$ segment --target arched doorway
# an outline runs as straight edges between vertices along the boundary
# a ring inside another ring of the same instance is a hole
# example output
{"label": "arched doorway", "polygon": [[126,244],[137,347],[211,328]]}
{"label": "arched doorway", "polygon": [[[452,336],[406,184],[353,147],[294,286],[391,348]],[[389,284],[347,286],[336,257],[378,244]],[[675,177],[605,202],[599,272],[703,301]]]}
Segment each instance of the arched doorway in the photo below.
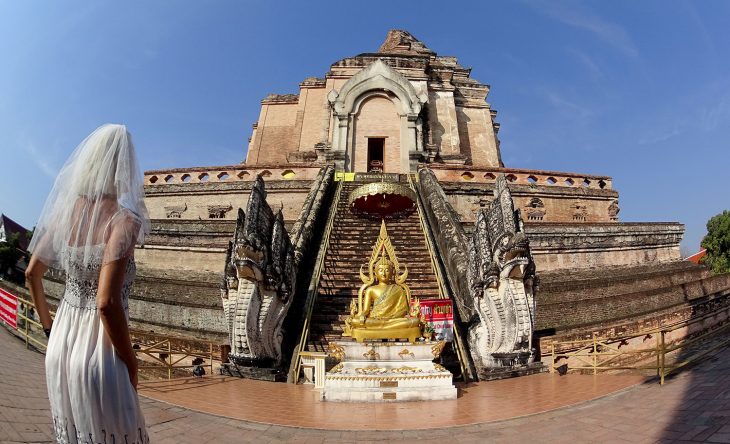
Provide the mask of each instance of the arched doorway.
{"label": "arched doorway", "polygon": [[352,125],[352,158],[351,171],[358,172],[378,171],[398,173],[409,167],[401,165],[401,117],[397,111],[396,96],[384,92],[374,92],[364,96],[355,106]]}
{"label": "arched doorway", "polygon": [[[410,81],[390,67],[380,58],[350,78],[338,91],[333,89],[328,94],[328,100],[332,107],[333,126],[331,151],[338,167],[350,171],[368,171],[368,156],[376,158],[381,144],[383,152],[383,171],[403,173],[415,171],[418,159],[423,149],[419,135],[421,129],[420,112],[428,97],[422,88],[416,91]],[[369,144],[372,150],[367,149]]]}

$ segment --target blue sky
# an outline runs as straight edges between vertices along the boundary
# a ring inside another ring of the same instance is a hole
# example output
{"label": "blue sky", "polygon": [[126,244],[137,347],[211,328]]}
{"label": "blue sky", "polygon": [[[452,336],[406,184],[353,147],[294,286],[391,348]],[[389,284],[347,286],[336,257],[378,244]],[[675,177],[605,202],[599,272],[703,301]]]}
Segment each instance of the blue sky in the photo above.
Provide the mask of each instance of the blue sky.
{"label": "blue sky", "polygon": [[460,2],[453,10],[445,3],[375,1],[361,2],[153,2],[57,2],[0,0],[0,152],[3,168],[0,177],[0,211],[32,228],[54,177],[68,155],[89,132],[104,122],[126,123],[134,137],[144,169],[237,163],[245,158],[245,147],[262,98],[269,93],[295,93],[299,82],[309,76],[323,76],[332,62],[344,57],[377,50],[389,28],[406,29],[439,54],[457,56],[462,65],[472,67],[472,77],[493,86],[488,100],[498,112],[502,153],[506,166],[611,175],[621,200],[621,221],[678,221],[686,224],[685,251],[696,250],[710,217],[730,207],[727,182],[730,153],[730,1]]}

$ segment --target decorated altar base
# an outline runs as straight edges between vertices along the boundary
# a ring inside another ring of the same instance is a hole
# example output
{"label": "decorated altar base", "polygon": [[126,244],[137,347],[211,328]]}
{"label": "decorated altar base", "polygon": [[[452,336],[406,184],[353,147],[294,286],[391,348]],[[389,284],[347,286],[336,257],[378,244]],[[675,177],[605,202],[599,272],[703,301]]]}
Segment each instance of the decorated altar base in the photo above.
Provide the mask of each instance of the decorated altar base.
{"label": "decorated altar base", "polygon": [[439,364],[433,362],[440,354],[446,342],[380,342],[365,343],[349,342],[336,342],[330,344],[330,356],[341,361],[326,374],[322,399],[328,401],[373,402],[388,402],[456,399],[457,390],[452,381],[452,374]]}

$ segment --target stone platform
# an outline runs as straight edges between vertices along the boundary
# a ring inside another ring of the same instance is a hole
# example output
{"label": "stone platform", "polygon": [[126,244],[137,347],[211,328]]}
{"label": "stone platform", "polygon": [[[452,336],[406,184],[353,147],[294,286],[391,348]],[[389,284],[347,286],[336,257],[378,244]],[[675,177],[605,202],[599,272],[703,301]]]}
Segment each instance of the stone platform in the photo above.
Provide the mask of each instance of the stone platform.
{"label": "stone platform", "polygon": [[491,381],[495,380],[533,375],[541,373],[546,373],[549,371],[548,367],[541,362],[534,362],[527,365],[514,367],[498,368],[488,369],[482,370],[479,374],[479,381]]}
{"label": "stone platform", "polygon": [[219,374],[222,376],[230,376],[242,378],[246,378],[265,381],[278,382],[282,382],[286,381],[286,374],[279,369],[269,368],[262,368],[239,366],[229,362],[222,365],[219,369]]}
{"label": "stone platform", "polygon": [[427,401],[457,399],[457,390],[452,381],[452,374],[441,365],[433,362],[440,354],[446,342],[339,342],[331,343],[331,356],[341,361],[327,373],[322,399],[326,401],[369,402]]}

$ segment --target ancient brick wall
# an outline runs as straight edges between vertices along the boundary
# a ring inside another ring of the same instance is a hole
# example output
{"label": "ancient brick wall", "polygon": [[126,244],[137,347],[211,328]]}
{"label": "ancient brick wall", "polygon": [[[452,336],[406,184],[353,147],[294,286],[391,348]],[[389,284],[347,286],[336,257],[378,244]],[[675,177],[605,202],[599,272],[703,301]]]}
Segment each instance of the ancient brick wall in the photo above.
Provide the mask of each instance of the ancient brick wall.
{"label": "ancient brick wall", "polygon": [[[439,57],[432,51],[423,52],[367,53],[345,58],[333,63],[323,78],[309,78],[300,83],[299,94],[271,94],[262,100],[260,113],[251,136],[246,164],[255,165],[264,162],[283,162],[316,158],[315,145],[325,152],[333,145],[333,124],[327,98],[331,91],[339,92],[347,81],[380,59],[411,84],[417,93],[427,96],[426,111],[421,115],[423,132],[419,133],[419,143],[437,147],[440,157],[438,161],[455,164],[472,163],[479,166],[501,166],[494,119],[495,113],[485,101],[490,87],[470,77],[470,69],[460,66],[455,57]],[[392,125],[400,126],[400,117],[388,111],[380,116],[386,120],[385,127]],[[400,165],[400,169],[391,172],[406,172],[410,165]],[[374,91],[357,91],[360,96]],[[354,169],[362,172],[359,162]],[[359,143],[352,139],[347,143]]]}
{"label": "ancient brick wall", "polygon": [[477,166],[491,166],[496,167],[500,166],[500,158],[496,135],[494,131],[492,118],[490,109],[486,107],[474,108],[462,107],[459,106],[455,107],[458,124],[460,147],[461,153],[471,160],[471,164]]}
{"label": "ancient brick wall", "polygon": [[206,249],[201,249],[193,247],[175,247],[152,246],[143,248],[137,248],[135,254],[138,265],[141,269],[147,270],[148,269],[165,270],[169,269],[191,271],[203,271],[214,272],[219,271],[225,261],[225,249],[221,248],[217,249],[212,248]]}
{"label": "ancient brick wall", "polygon": [[285,164],[279,164],[261,163],[254,166],[242,164],[219,166],[176,168],[144,171],[144,184],[151,186],[145,190],[148,192],[157,192],[161,190],[165,190],[167,185],[187,185],[216,183],[253,182],[258,175],[262,175],[267,180],[313,180],[323,165],[296,163],[292,162]]}
{"label": "ancient brick wall", "polygon": [[[220,273],[210,273],[171,269],[163,271],[145,270],[138,268],[138,273],[133,285],[129,301],[130,326],[134,329],[197,339],[212,340],[218,343],[224,343],[227,339],[227,330],[220,301]],[[56,308],[62,296],[65,286],[62,278],[47,275],[44,281],[44,287],[50,304]]]}
{"label": "ancient brick wall", "polygon": [[298,146],[299,151],[310,151],[314,149],[315,145],[327,139],[327,134],[323,132],[329,117],[329,109],[326,97],[327,91],[323,85],[317,88],[309,87],[301,89],[300,98],[301,106],[300,104],[301,122],[301,128]]}
{"label": "ancient brick wall", "polygon": [[[168,183],[145,185],[145,199],[153,224],[152,231],[144,247],[137,247],[136,258],[141,269],[163,270],[168,269],[220,272],[225,256],[225,249],[234,229],[234,223],[239,207],[245,209],[253,182],[249,180],[235,180],[180,183],[179,178],[181,174],[188,174],[187,169],[173,172],[176,180]],[[280,179],[267,181],[268,202],[277,210],[281,208],[286,224],[290,225],[298,218],[310,187],[312,180]],[[211,207],[222,208],[226,210],[223,218],[210,218]],[[148,179],[153,176],[164,178],[169,171],[147,172]],[[296,170],[301,176],[308,177],[311,168]],[[280,171],[271,168],[271,175]]]}
{"label": "ancient brick wall", "polygon": [[675,261],[681,259],[679,247],[684,229],[683,224],[673,223],[527,223],[524,228],[530,240],[532,252],[539,271],[626,266]]}
{"label": "ancient brick wall", "polygon": [[[228,181],[215,181],[182,183],[178,182],[149,185],[145,186],[145,203],[152,219],[161,219],[172,218],[202,220],[209,219],[214,220],[219,218],[211,218],[211,211],[217,211],[222,208],[224,219],[235,220],[237,209],[246,207],[253,180],[230,180]],[[265,170],[267,183],[268,200],[274,207],[281,208],[286,222],[294,221],[299,215],[305,198],[311,184],[310,169],[296,170],[281,168],[279,170]],[[293,173],[295,178],[289,180],[281,177],[288,172]],[[164,176],[164,171],[153,175]],[[306,180],[299,180],[296,176],[302,176]],[[267,178],[276,178],[269,181]],[[246,179],[252,176],[246,175]],[[278,177],[273,174],[279,173]]]}
{"label": "ancient brick wall", "polygon": [[537,309],[536,330],[554,330],[558,332],[602,329],[629,319],[636,322],[663,310],[686,305],[709,296],[730,293],[730,275],[710,276],[706,268],[684,261],[649,265],[635,267],[618,267],[601,269],[599,274],[595,270],[575,271],[555,271],[541,274],[541,285],[537,297]]}
{"label": "ancient brick wall", "polygon": [[263,101],[256,131],[256,140],[247,156],[247,164],[255,165],[260,163],[287,164],[287,155],[298,150],[299,133],[296,132],[296,126],[298,106],[298,102],[267,103]]}
{"label": "ancient brick wall", "polygon": [[428,115],[432,143],[439,147],[442,155],[452,156],[461,154],[459,131],[459,124],[454,103],[453,91],[429,91]]}
{"label": "ancient brick wall", "polygon": [[[618,198],[618,194],[615,190],[609,189],[539,185],[510,184],[510,188],[515,204],[515,208],[520,210],[526,222],[615,222],[609,209]],[[456,182],[441,182],[451,204],[460,215],[463,222],[473,222],[478,209],[486,206],[492,199],[493,183],[479,183],[466,180]]]}
{"label": "ancient brick wall", "polygon": [[[210,340],[216,343],[225,343],[227,339],[227,331],[224,323],[218,287],[220,277],[216,274],[186,273],[146,275],[140,273],[135,280],[129,302],[130,326],[134,329],[203,340]],[[64,292],[65,286],[62,280],[48,275],[44,280],[44,287],[52,310],[56,309]],[[6,281],[0,280],[0,288],[25,299],[32,300],[27,289]]]}
{"label": "ancient brick wall", "polygon": [[[135,280],[130,301],[130,316],[134,323],[134,327],[146,330],[153,330],[159,333],[173,333],[179,335],[190,336],[197,339],[214,339],[220,343],[227,342],[227,328],[223,315],[219,287],[222,273],[195,272],[188,270],[173,269],[160,272],[145,270],[140,272]],[[217,263],[223,263],[225,257]]]}

